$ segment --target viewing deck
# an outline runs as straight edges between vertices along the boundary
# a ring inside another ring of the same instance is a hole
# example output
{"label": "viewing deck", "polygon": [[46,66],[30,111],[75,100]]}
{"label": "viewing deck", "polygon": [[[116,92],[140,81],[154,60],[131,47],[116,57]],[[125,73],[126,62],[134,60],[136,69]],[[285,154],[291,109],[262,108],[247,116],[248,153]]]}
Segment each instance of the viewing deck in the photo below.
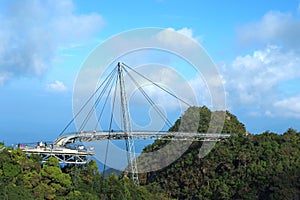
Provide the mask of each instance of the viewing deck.
{"label": "viewing deck", "polygon": [[79,149],[73,149],[62,147],[56,147],[58,146],[50,147],[42,147],[39,146],[35,147],[26,147],[22,148],[22,150],[25,154],[29,155],[34,154],[40,155],[42,159],[42,163],[46,162],[50,157],[54,157],[58,159],[61,164],[86,164],[87,162],[87,158],[88,156],[92,156],[94,155],[94,151],[93,150]]}

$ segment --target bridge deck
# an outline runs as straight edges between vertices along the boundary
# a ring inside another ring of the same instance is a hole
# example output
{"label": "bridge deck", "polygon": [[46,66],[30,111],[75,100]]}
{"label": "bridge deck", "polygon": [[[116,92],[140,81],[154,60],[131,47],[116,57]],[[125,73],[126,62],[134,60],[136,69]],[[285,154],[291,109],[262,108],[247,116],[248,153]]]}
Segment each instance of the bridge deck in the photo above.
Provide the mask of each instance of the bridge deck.
{"label": "bridge deck", "polygon": [[[202,133],[180,132],[159,132],[141,131],[136,132],[132,132],[131,136],[133,140],[150,140],[154,139],[173,140],[183,140],[204,141],[218,141],[223,140],[231,136],[229,134],[215,133]],[[81,142],[86,142],[104,140],[126,140],[129,136],[123,132],[112,132],[104,131],[100,132],[90,131],[88,132],[73,133],[66,135],[64,135],[58,138],[54,143],[54,144],[59,146],[63,146],[68,143]]]}
{"label": "bridge deck", "polygon": [[[86,142],[108,140],[126,140],[129,136],[123,132],[119,131],[115,132],[115,131],[110,132],[108,131],[97,132],[93,131],[89,131],[87,132],[73,133],[61,136],[50,146],[36,147],[26,147],[21,150],[28,155],[32,154],[36,154],[42,156],[42,162],[46,162],[51,156],[56,157],[61,163],[70,164],[86,164],[88,156],[93,156],[94,152],[93,151],[74,149],[67,148],[64,146],[71,143],[82,142]],[[201,133],[179,132],[161,132],[140,131],[136,132],[132,132],[131,139],[136,140],[153,140],[157,139],[168,140],[181,140],[204,141],[208,142],[213,141],[220,141],[230,137],[230,134],[212,133]]]}

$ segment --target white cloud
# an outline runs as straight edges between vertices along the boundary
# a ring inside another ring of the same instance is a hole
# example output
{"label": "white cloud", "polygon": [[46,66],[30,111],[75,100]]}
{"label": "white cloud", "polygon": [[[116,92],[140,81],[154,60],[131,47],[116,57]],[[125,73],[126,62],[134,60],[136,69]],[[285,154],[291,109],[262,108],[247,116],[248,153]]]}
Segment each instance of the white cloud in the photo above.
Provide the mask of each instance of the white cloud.
{"label": "white cloud", "polygon": [[234,105],[241,105],[250,107],[251,112],[256,112],[270,116],[274,113],[278,113],[275,108],[279,106],[283,107],[283,102],[279,100],[286,95],[284,91],[280,90],[281,83],[296,79],[300,84],[300,73],[299,69],[300,63],[300,58],[298,54],[291,50],[286,52],[285,50],[276,46],[269,46],[264,49],[255,51],[252,55],[239,56],[235,59],[230,66],[223,68],[224,77],[226,81],[226,89],[229,95],[229,101]]}
{"label": "white cloud", "polygon": [[174,31],[183,35],[198,42],[202,42],[203,38],[203,36],[195,36],[193,30],[190,28],[184,27],[182,28],[177,30],[173,28],[168,28],[164,31],[160,32],[157,36],[159,40],[164,41],[168,43],[173,43],[176,45],[185,45],[183,46],[189,45],[189,40],[178,40],[178,39],[177,35],[171,34],[173,33],[169,31]]}
{"label": "white cloud", "polygon": [[203,35],[199,35],[195,36],[193,30],[189,28],[184,27],[184,28],[177,30],[177,32],[182,34],[190,38],[195,40],[200,43],[204,42],[203,41],[203,37],[204,37]]}
{"label": "white cloud", "polygon": [[300,20],[294,17],[289,13],[284,13],[277,11],[271,11],[266,13],[261,20],[253,23],[248,24],[238,28],[239,42],[244,45],[247,44],[247,45],[260,44],[264,45],[269,44],[274,44],[282,46],[286,46],[295,48],[299,48],[300,42]]}
{"label": "white cloud", "polygon": [[[196,105],[204,105],[212,109],[213,109],[211,97],[210,91],[209,91],[205,82],[200,76],[197,76],[192,79],[188,81],[188,83],[193,90],[194,91],[193,95],[197,98],[198,101]],[[189,98],[192,98],[191,94],[190,96],[189,94]],[[186,95],[188,95],[187,93]]]}
{"label": "white cloud", "polygon": [[250,46],[259,49],[250,54],[236,57],[229,67],[223,67],[223,73],[225,74],[226,86],[228,93],[228,98],[231,105],[236,105],[236,107],[240,107],[250,115],[260,115],[272,117],[288,117],[299,118],[299,101],[300,91],[297,86],[300,84],[300,73],[299,69],[300,63],[300,57],[299,52],[300,48],[300,19],[292,15],[292,13],[285,13],[277,11],[271,11],[267,13],[258,21],[246,24],[238,28],[238,43],[245,46]]}
{"label": "white cloud", "polygon": [[300,118],[300,94],[298,95],[281,100],[277,101],[274,104],[275,109],[276,107],[276,112],[281,115],[283,116],[290,117]]}
{"label": "white cloud", "polygon": [[9,79],[11,75],[8,73],[0,73],[0,87],[2,85]]}
{"label": "white cloud", "polygon": [[193,30],[189,28],[184,27],[184,28],[177,30],[177,32],[182,34],[188,37],[193,38]]}
{"label": "white cloud", "polygon": [[[184,58],[190,61],[197,62],[203,62],[202,65],[209,65],[209,63],[203,63],[205,62],[209,62],[205,51],[199,44],[199,40],[200,36],[198,37],[193,35],[193,33],[192,29],[187,28],[183,28],[178,30],[176,30],[172,28],[167,28],[157,33],[153,42],[158,43],[162,49],[166,49],[174,51],[179,55]],[[149,42],[151,41],[150,39]]]}
{"label": "white cloud", "polygon": [[10,74],[9,78],[21,76],[38,76],[44,73],[51,65],[56,51],[62,48],[68,48],[76,43],[80,43],[86,41],[100,29],[103,25],[103,18],[98,14],[94,13],[83,15],[75,14],[75,6],[71,0],[50,0],[46,1],[38,0],[35,1],[25,0],[23,1],[11,1],[5,10],[4,15],[0,15],[1,30],[0,31],[0,74]]}
{"label": "white cloud", "polygon": [[47,88],[49,91],[58,92],[62,92],[67,90],[67,88],[64,84],[63,82],[57,80],[53,83],[49,83],[47,86]]}

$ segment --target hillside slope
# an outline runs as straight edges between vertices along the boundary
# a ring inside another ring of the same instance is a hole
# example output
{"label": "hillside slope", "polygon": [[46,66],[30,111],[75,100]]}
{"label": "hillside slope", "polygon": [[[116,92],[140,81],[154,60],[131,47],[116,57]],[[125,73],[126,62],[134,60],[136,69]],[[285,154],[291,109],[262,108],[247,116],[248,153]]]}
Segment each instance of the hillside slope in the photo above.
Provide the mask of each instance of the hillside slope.
{"label": "hillside slope", "polygon": [[[158,171],[146,173],[140,175],[142,183],[153,193],[162,191],[171,198],[182,199],[299,199],[300,195],[300,133],[290,129],[282,135],[268,132],[258,135],[245,135],[246,131],[244,125],[233,115],[227,112],[223,132],[232,133],[232,137],[224,142],[218,142],[209,154],[201,160],[198,155],[202,142],[193,142],[189,149],[185,152],[183,156],[168,166]],[[205,132],[211,111],[205,107],[197,108],[193,107],[184,115],[199,111],[203,120],[199,124],[198,131]],[[147,152],[161,148],[167,142],[161,141],[156,141],[153,145],[147,146],[143,152]],[[179,119],[171,129],[176,132]]]}

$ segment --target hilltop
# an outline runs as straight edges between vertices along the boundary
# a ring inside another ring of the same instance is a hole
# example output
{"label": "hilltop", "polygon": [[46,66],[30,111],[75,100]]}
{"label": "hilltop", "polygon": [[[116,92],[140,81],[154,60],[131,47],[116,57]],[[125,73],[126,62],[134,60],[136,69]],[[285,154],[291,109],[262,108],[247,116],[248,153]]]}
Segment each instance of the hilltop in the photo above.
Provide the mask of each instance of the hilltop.
{"label": "hilltop", "polygon": [[[237,117],[231,114],[227,110],[223,133],[232,133],[232,137],[224,142],[218,142],[209,154],[203,158],[199,158],[199,150],[203,142],[193,142],[187,151],[177,160],[173,163],[158,171],[146,173],[140,176],[143,184],[153,193],[160,192],[167,194],[169,198],[182,199],[300,199],[300,133],[292,129],[288,129],[285,133],[281,135],[269,132],[265,132],[257,135],[252,135],[247,133],[244,125],[238,121]],[[194,112],[199,112],[201,117],[198,128],[198,132],[205,132],[208,127],[208,122],[212,113],[206,106],[198,108],[194,106],[186,111],[183,117],[193,116]],[[164,141],[155,141],[153,145],[147,146],[143,152],[149,152],[160,148],[167,143]],[[171,129],[173,131],[177,131],[181,120],[179,118]]]}

